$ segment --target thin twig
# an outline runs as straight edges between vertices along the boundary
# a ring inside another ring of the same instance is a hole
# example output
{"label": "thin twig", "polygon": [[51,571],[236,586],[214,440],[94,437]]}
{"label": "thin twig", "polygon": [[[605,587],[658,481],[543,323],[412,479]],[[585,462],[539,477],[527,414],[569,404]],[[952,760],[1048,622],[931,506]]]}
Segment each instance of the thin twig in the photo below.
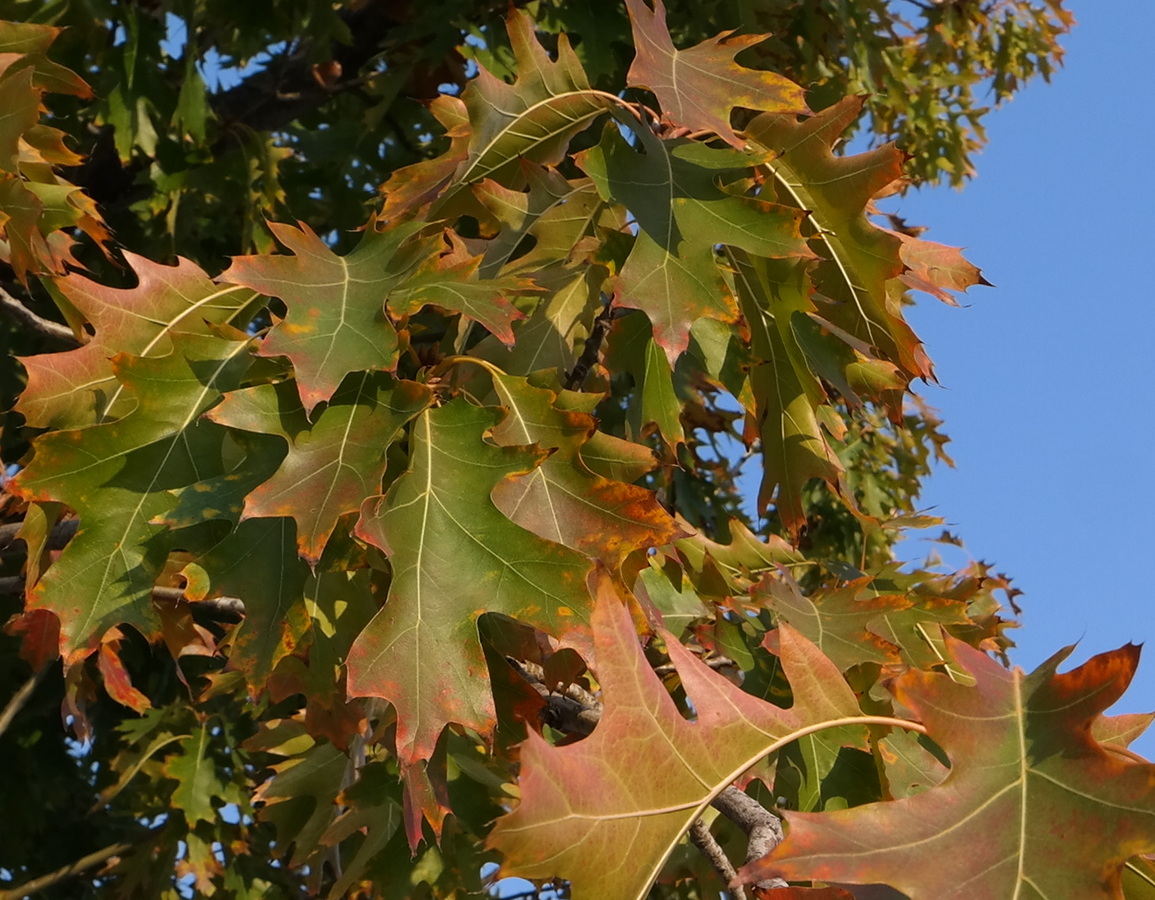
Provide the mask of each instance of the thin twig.
{"label": "thin twig", "polygon": [[576,390],[580,391],[591,369],[598,363],[602,345],[617,311],[608,297],[602,310],[595,317],[590,333],[586,340],[581,354],[570,373],[566,377],[564,384],[565,390]]}
{"label": "thin twig", "polygon": [[22,685],[10,699],[0,714],[0,735],[4,734],[15,717],[31,697],[40,682],[48,670],[49,666],[42,666]]}
{"label": "thin twig", "polygon": [[133,845],[125,842],[118,842],[88,855],[51,873],[35,878],[16,888],[0,892],[0,900],[20,900],[91,868],[131,849]]}
{"label": "thin twig", "polygon": [[23,327],[66,347],[74,348],[80,346],[80,342],[68,327],[41,317],[30,310],[19,300],[0,286],[0,306]]}
{"label": "thin twig", "polygon": [[[218,616],[236,621],[245,614],[245,604],[240,598],[224,596],[191,601],[186,597],[184,588],[156,586],[152,591],[152,599],[173,603],[186,602],[195,610],[210,611]],[[0,595],[22,593],[25,587],[25,579],[23,575],[0,577]]]}
{"label": "thin twig", "polygon": [[[705,819],[697,818],[691,826],[688,834],[691,841],[712,865],[721,877],[725,884],[730,885],[737,876],[737,872],[710,831]],[[744,888],[739,885],[728,889],[729,895],[735,900],[747,900]]]}

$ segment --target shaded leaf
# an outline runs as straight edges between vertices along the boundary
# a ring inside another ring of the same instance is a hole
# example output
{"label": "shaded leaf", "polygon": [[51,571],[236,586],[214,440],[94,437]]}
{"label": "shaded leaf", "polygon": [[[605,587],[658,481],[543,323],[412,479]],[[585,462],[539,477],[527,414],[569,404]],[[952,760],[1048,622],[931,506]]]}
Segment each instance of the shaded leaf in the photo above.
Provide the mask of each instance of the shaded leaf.
{"label": "shaded leaf", "polygon": [[589,414],[555,407],[556,393],[529,385],[524,379],[494,374],[493,380],[497,395],[510,412],[492,434],[496,443],[507,446],[534,444],[553,453],[528,474],[512,476],[497,484],[492,493],[493,503],[514,522],[541,537],[566,546],[614,566],[635,549],[663,544],[678,532],[671,516],[662,508],[651,491],[638,486],[612,481],[590,472],[581,455],[582,447],[596,429],[596,421]]}
{"label": "shaded leaf", "polygon": [[81,522],[78,531],[33,589],[29,607],[49,609],[61,618],[61,648],[68,664],[95,649],[100,636],[112,625],[129,624],[149,636],[158,624],[151,600],[152,589],[169,550],[163,526],[152,524],[176,503],[170,491],[220,473],[223,427],[199,418],[225,391],[235,389],[249,364],[249,342],[186,334],[173,335],[171,354],[155,358],[116,356],[111,363],[126,403],[135,407],[122,420],[85,429],[49,432],[34,441],[35,457],[11,484],[15,491],[30,500],[60,500],[75,510]]}
{"label": "shaded leaf", "polygon": [[283,437],[289,444],[288,454],[272,477],[246,494],[243,518],[289,516],[296,520],[299,552],[311,564],[316,564],[340,516],[358,510],[365,498],[379,494],[389,446],[396,440],[406,422],[430,402],[431,392],[423,385],[365,372],[349,376],[310,425],[293,381],[262,385],[230,393],[208,415],[213,421],[236,428]]}
{"label": "shaded leaf", "polygon": [[704,315],[728,323],[738,319],[738,307],[719,267],[715,249],[720,245],[737,246],[751,253],[777,258],[813,256],[799,230],[804,212],[728,191],[722,184],[742,176],[762,158],[730,149],[715,149],[690,140],[662,140],[635,123],[638,149],[630,146],[616,127],[607,127],[600,144],[578,156],[579,165],[591,176],[603,198],[625,206],[637,223],[637,239],[617,279],[618,304],[643,310],[653,325],[655,339],[665,351],[671,364],[688,347],[692,323]]}

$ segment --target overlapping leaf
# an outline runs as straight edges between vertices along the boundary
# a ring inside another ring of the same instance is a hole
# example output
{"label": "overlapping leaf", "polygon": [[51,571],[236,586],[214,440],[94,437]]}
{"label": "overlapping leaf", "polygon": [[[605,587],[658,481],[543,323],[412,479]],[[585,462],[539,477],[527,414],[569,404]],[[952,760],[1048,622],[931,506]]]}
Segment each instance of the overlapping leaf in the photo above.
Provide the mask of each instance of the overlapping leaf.
{"label": "overlapping leaf", "polygon": [[356,248],[345,257],[337,256],[307,225],[299,228],[271,223],[275,236],[295,255],[237,257],[221,279],[283,300],[288,311],[284,319],[276,323],[260,347],[263,356],[286,356],[292,361],[301,398],[308,414],[321,402],[331,398],[347,374],[360,371],[392,370],[396,365],[398,349],[396,330],[384,311],[387,294],[411,276],[434,250],[427,241],[404,242],[420,229],[415,223],[399,225],[383,233],[370,225]]}
{"label": "overlapping leaf", "polygon": [[1090,732],[1093,721],[1121,695],[1134,674],[1139,654],[1135,645],[1096,657],[1070,673],[1055,673],[1068,651],[1061,652],[1029,675],[1009,670],[964,643],[950,641],[950,653],[977,683],[974,687],[960,685],[945,675],[911,670],[894,683],[897,700],[923,719],[929,734],[951,759],[951,772],[934,788],[904,799],[816,815],[787,813],[788,837],[769,857],[745,867],[739,876],[751,880],[769,875],[847,883],[887,883],[917,900],[984,897],[1012,897],[1057,900],[1122,900],[1121,869],[1129,857],[1155,851],[1155,766],[1107,753]]}
{"label": "overlapping leaf", "polygon": [[911,377],[929,377],[930,366],[922,347],[894,304],[887,304],[888,282],[903,273],[899,237],[871,223],[865,212],[875,196],[902,177],[902,154],[892,144],[852,156],[834,157],[832,149],[861,110],[862,99],[851,97],[801,122],[794,115],[760,114],[747,128],[747,137],[773,155],[766,164],[768,193],[779,201],[809,211],[808,226],[815,235],[812,244],[822,259],[813,274],[816,289],[825,302],[821,308],[824,316],[877,354],[901,367]]}
{"label": "overlapping leaf", "polygon": [[164,515],[175,504],[173,490],[221,473],[222,427],[199,418],[226,391],[236,389],[250,362],[248,341],[189,334],[174,334],[169,355],[153,358],[118,355],[111,364],[130,412],[118,421],[85,429],[50,432],[35,441],[35,457],[14,482],[14,489],[29,500],[60,500],[74,509],[81,523],[76,535],[32,590],[30,606],[51,610],[61,618],[61,649],[69,663],[88,653],[109,627],[127,622],[148,635],[158,623],[149,597],[168,550],[154,519]]}
{"label": "overlapping leaf", "polygon": [[566,546],[614,566],[635,549],[663,544],[678,532],[672,517],[659,505],[652,491],[638,486],[612,481],[592,473],[581,458],[581,448],[596,428],[596,421],[588,413],[557,408],[555,393],[529,385],[524,379],[494,374],[494,386],[502,403],[510,412],[493,433],[494,441],[505,446],[534,444],[553,453],[529,473],[501,481],[492,492],[493,503],[514,522],[544,538]]}
{"label": "overlapping leaf", "polygon": [[155,358],[170,353],[174,336],[185,334],[210,335],[213,325],[230,322],[253,300],[253,292],[237,285],[215,285],[198,266],[181,258],[176,266],[164,266],[125,251],[124,255],[137,277],[137,286],[127,289],[110,288],[74,273],[53,281],[63,305],[79,333],[92,332],[92,338],[78,349],[21,359],[28,372],[28,387],[15,408],[25,416],[29,424],[36,427],[77,428],[125,415],[135,405],[117,379],[111,359],[119,353]]}
{"label": "overlapping leaf", "polygon": [[53,166],[76,166],[83,160],[64,145],[64,132],[40,123],[41,96],[47,92],[65,93],[88,99],[92,92],[87,84],[74,73],[48,59],[46,54],[62,29],[40,24],[0,22],[0,131],[0,260],[9,263],[20,281],[30,273],[63,273],[67,264],[79,265],[72,253],[76,229],[85,232],[98,244],[110,238],[93,199],[55,172]]}
{"label": "overlapping leaf", "polygon": [[[606,579],[600,582],[593,622],[597,671],[605,710],[593,735],[574,744],[552,747],[533,731],[521,750],[520,806],[495,824],[489,843],[503,854],[502,874],[542,879],[560,877],[569,880],[576,897],[642,898],[674,845],[712,797],[773,748],[808,727],[854,715],[858,708],[853,693],[830,662],[811,644],[787,626],[781,636],[782,661],[793,687],[794,705],[787,711],[751,696],[702,664],[668,632],[660,632],[697,719],[686,721],[646,661],[628,611]],[[621,761],[636,754],[646,765],[622,769]]]}
{"label": "overlapping leaf", "polygon": [[491,178],[501,181],[517,168],[519,158],[552,166],[564,157],[570,138],[585,128],[617,99],[592,89],[565,35],[559,36],[555,62],[535,38],[533,18],[520,10],[512,9],[506,23],[515,58],[517,80],[510,86],[482,67],[462,96],[469,113],[471,133],[467,160],[455,173],[453,190]]}
{"label": "overlapping leaf", "polygon": [[742,149],[745,142],[731,128],[731,113],[738,107],[775,113],[808,113],[802,88],[777,73],[750,69],[735,63],[735,57],[745,49],[764,40],[764,36],[724,33],[685,50],[675,49],[666,26],[664,2],[652,0],[653,9],[648,9],[644,0],[626,0],[637,54],[627,76],[630,84],[648,88],[657,96],[664,116],[677,125],[692,131],[707,130],[720,136],[733,146]]}
{"label": "overlapping leaf", "polygon": [[485,612],[499,612],[556,635],[588,630],[589,602],[585,578],[591,564],[579,554],[539,538],[509,521],[488,499],[495,486],[506,477],[531,471],[545,457],[545,451],[493,446],[483,436],[498,423],[503,413],[457,400],[417,417],[410,438],[410,467],[383,498],[366,500],[356,532],[388,553],[393,572],[388,601],[351,648],[348,662],[350,695],[387,698],[397,710],[397,751],[406,766],[428,759],[445,724],[459,722],[486,736],[493,730],[494,708],[476,621]]}
{"label": "overlapping leaf", "polygon": [[662,140],[635,123],[638,148],[630,147],[617,128],[607,128],[599,145],[580,155],[579,164],[592,177],[604,199],[624,205],[637,224],[637,239],[618,277],[619,304],[645,311],[653,326],[655,338],[672,363],[688,347],[690,326],[703,315],[730,323],[738,318],[738,308],[715,257],[718,245],[736,246],[750,253],[775,258],[813,256],[799,230],[804,211],[729,192],[722,183],[740,178],[760,158],[731,149],[715,149],[690,140]]}
{"label": "overlapping leaf", "polygon": [[430,403],[430,389],[414,382],[399,382],[383,374],[362,373],[351,375],[310,424],[294,383],[264,384],[229,394],[208,416],[215,422],[243,430],[279,436],[289,442],[289,452],[273,476],[246,495],[243,518],[289,516],[296,520],[299,551],[312,564],[316,564],[340,516],[358,510],[365,498],[379,494],[388,449],[407,421]]}
{"label": "overlapping leaf", "polygon": [[302,596],[308,570],[298,557],[294,524],[288,518],[259,518],[243,522],[223,540],[182,572],[189,583],[185,594],[191,602],[219,596],[237,597],[244,603],[245,619],[234,642],[229,660],[231,666],[244,674],[251,696],[263,693],[274,668],[280,660],[294,651],[309,627],[310,619]]}

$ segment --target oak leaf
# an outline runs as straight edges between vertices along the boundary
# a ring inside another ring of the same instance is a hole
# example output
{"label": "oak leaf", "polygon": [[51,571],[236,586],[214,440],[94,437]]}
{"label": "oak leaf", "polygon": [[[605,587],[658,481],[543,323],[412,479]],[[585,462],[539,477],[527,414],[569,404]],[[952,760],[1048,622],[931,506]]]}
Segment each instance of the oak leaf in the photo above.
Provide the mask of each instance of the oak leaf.
{"label": "oak leaf", "polygon": [[686,50],[675,49],[666,25],[665,8],[663,0],[652,0],[653,9],[647,9],[644,0],[626,0],[637,54],[627,76],[630,85],[646,87],[657,96],[664,116],[677,125],[692,131],[707,130],[717,134],[734,147],[744,148],[745,142],[731,127],[732,112],[739,107],[766,112],[799,114],[808,112],[803,88],[777,73],[750,69],[736,63],[735,57],[744,50],[764,40],[762,35],[735,35],[729,30]]}
{"label": "oak leaf", "polygon": [[[787,626],[781,628],[780,655],[794,692],[794,707],[785,710],[747,694],[701,662],[670,633],[658,628],[697,719],[687,721],[647,662],[628,610],[604,576],[597,583],[598,598],[592,621],[596,656],[595,672],[602,689],[604,712],[592,735],[574,744],[552,746],[533,731],[521,749],[520,805],[495,823],[488,842],[503,854],[502,874],[539,879],[559,877],[569,880],[576,897],[643,898],[677,841],[712,798],[767,753],[817,726],[852,722],[859,708],[853,693],[832,664],[815,647]],[[622,767],[622,760],[635,758],[645,764]]]}
{"label": "oak leaf", "polygon": [[1133,856],[1155,852],[1155,766],[1107,752],[1091,733],[1092,724],[1126,689],[1138,664],[1139,648],[1133,645],[1096,656],[1075,670],[1059,675],[1056,670],[1072,649],[1058,653],[1029,675],[1008,669],[968,645],[952,639],[947,643],[957,665],[974,677],[975,687],[960,684],[943,674],[911,670],[892,684],[897,701],[921,718],[929,734],[951,760],[951,771],[936,787],[907,798],[821,814],[787,813],[787,839],[768,856],[741,869],[739,878],[749,881],[771,876],[854,884],[886,883],[915,900],[1014,897],[1056,900],[1122,900],[1120,881],[1124,864]]}

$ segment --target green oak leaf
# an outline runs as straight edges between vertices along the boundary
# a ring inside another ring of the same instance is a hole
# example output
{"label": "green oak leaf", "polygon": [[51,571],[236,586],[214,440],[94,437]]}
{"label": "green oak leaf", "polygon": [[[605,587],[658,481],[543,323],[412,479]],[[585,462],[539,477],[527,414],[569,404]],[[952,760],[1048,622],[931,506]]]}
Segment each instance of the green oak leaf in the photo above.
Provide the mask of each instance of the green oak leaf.
{"label": "green oak leaf", "polygon": [[488,499],[495,486],[508,476],[531,472],[548,454],[527,448],[496,447],[484,438],[503,416],[502,410],[477,408],[460,399],[419,415],[410,437],[410,467],[383,497],[367,500],[363,507],[356,534],[387,552],[393,573],[387,603],[353,644],[348,661],[350,695],[389,699],[397,711],[397,752],[403,766],[412,767],[432,756],[438,737],[447,723],[456,722],[488,736],[494,727],[494,705],[476,621],[485,612],[499,612],[552,634],[578,640],[588,629],[589,594],[585,582],[591,564],[579,554],[538,537],[511,522]]}
{"label": "green oak leaf", "polygon": [[385,374],[361,372],[349,375],[327,404],[309,421],[294,383],[263,384],[231,393],[207,415],[220,424],[247,431],[279,436],[289,443],[288,453],[272,477],[246,494],[242,518],[290,516],[297,522],[298,551],[312,565],[316,565],[340,516],[358,510],[365,498],[379,494],[389,446],[398,438],[404,425],[431,401],[431,390],[415,382],[397,381]]}
{"label": "green oak leaf", "polygon": [[61,649],[69,663],[89,653],[110,626],[126,623],[149,635],[158,624],[151,602],[152,588],[172,544],[163,526],[152,523],[166,514],[177,501],[172,491],[222,473],[221,446],[225,429],[200,417],[226,391],[237,388],[250,363],[250,342],[187,334],[174,334],[170,355],[151,358],[120,355],[112,359],[112,369],[119,380],[117,389],[134,408],[119,421],[88,428],[51,432],[34,440],[35,457],[13,482],[13,491],[32,501],[60,500],[75,510],[81,522],[76,534],[32,590],[31,607],[50,609],[61,618]]}
{"label": "green oak leaf", "polygon": [[738,307],[721,269],[716,248],[723,244],[772,258],[813,256],[799,230],[805,214],[802,210],[735,193],[728,186],[766,158],[732,149],[715,149],[687,139],[662,140],[645,128],[636,128],[637,146],[632,148],[615,126],[606,128],[601,143],[580,155],[577,162],[591,176],[603,198],[624,206],[636,222],[637,238],[617,279],[618,304],[643,310],[653,325],[655,338],[672,363],[689,346],[691,325],[703,315],[730,323],[738,318]]}

